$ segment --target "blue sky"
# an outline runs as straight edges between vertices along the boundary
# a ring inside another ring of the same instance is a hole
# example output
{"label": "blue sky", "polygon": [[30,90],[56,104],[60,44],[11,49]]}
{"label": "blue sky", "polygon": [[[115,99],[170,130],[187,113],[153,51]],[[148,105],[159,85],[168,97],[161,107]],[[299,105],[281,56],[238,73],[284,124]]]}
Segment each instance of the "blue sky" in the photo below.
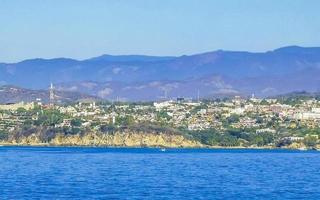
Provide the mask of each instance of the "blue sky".
{"label": "blue sky", "polygon": [[320,46],[320,0],[222,0],[218,1],[212,0],[64,0],[0,0],[0,62],[14,62],[29,58],[43,57],[41,58],[67,57],[83,59],[103,54],[136,54],[159,55],[175,55],[192,54],[220,49],[231,50],[263,51],[289,45],[312,46]]}

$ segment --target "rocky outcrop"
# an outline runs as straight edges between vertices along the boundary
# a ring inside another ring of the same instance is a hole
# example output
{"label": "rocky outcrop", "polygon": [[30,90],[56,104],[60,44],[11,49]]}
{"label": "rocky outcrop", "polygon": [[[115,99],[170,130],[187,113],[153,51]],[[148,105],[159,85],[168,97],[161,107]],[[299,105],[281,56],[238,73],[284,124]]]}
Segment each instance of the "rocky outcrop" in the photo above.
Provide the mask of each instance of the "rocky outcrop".
{"label": "rocky outcrop", "polygon": [[306,145],[301,142],[295,142],[291,144],[286,148],[291,149],[303,149],[303,148],[307,149],[307,147],[305,146]]}
{"label": "rocky outcrop", "polygon": [[131,147],[167,147],[171,148],[178,147],[203,147],[203,145],[195,140],[189,139],[182,135],[173,134],[157,133],[133,132],[117,132],[110,134],[92,132],[82,135],[78,134],[76,135],[72,135],[56,134],[49,142],[44,142],[40,139],[39,134],[34,133],[28,136],[22,136],[19,138],[10,139],[2,142],[3,144],[20,145],[32,145],[36,146],[40,145],[61,146],[108,146]]}

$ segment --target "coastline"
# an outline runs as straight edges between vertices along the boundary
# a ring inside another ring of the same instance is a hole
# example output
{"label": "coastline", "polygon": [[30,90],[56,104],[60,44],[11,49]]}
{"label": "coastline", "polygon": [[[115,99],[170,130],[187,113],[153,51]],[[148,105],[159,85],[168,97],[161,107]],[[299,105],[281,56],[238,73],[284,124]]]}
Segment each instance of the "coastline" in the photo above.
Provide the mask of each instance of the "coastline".
{"label": "coastline", "polygon": [[267,146],[255,147],[233,146],[204,146],[206,145],[200,146],[183,146],[179,147],[159,146],[127,146],[121,145],[123,146],[109,145],[59,145],[47,143],[32,144],[18,143],[1,143],[0,141],[0,147],[33,147],[38,148],[36,147],[43,148],[41,147],[64,148],[62,147],[69,148],[111,148],[118,149],[116,148],[122,149],[120,148],[133,149],[141,149],[145,148],[156,149],[204,149],[213,150],[217,149],[218,150],[222,149],[231,150],[283,150],[304,151],[320,151],[320,149],[313,149],[309,148],[301,149],[297,148],[281,147],[282,148],[277,147]]}
{"label": "coastline", "polygon": [[10,137],[8,140],[0,140],[0,146],[41,147],[82,147],[121,148],[161,148],[168,149],[172,148],[181,149],[258,149],[256,150],[263,149],[269,150],[276,149],[301,150],[319,150],[320,146],[307,146],[302,143],[294,143],[280,147],[273,145],[265,145],[261,146],[253,145],[245,145],[229,146],[225,145],[221,146],[217,145],[210,145],[202,143],[200,141],[177,134],[169,134],[161,132],[144,132],[126,131],[124,132],[116,132],[112,134],[105,134],[98,132],[89,132],[84,135],[77,134],[75,135],[66,135],[59,133],[48,139],[44,139],[41,132],[37,132],[27,136]]}

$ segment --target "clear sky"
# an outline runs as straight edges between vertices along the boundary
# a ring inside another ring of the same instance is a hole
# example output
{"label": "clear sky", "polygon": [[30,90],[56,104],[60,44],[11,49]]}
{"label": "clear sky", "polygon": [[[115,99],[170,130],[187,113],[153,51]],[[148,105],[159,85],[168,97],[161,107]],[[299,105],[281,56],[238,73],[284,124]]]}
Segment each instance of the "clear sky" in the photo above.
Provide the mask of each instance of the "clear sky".
{"label": "clear sky", "polygon": [[263,51],[289,45],[312,46],[320,46],[320,0],[314,0],[164,0],[49,0],[0,0],[0,62],[14,62],[29,58],[43,57],[41,58],[67,57],[83,59],[104,54],[136,54],[159,55],[175,55],[192,54],[220,49],[231,50]]}

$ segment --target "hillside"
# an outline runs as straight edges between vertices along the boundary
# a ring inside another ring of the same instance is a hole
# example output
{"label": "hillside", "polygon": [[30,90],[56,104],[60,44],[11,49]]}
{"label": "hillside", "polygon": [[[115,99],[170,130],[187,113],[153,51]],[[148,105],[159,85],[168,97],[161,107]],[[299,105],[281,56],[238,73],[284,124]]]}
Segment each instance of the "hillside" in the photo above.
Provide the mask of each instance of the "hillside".
{"label": "hillside", "polygon": [[[5,86],[0,86],[0,103],[14,103],[23,101],[26,102],[36,101],[36,99],[40,98],[42,102],[47,103],[49,102],[49,92],[46,90],[34,90],[28,89],[12,86],[7,85]],[[55,95],[56,103],[61,103],[72,102],[77,101],[83,99],[97,99],[96,97],[79,93],[77,92],[59,91],[55,91]]]}

